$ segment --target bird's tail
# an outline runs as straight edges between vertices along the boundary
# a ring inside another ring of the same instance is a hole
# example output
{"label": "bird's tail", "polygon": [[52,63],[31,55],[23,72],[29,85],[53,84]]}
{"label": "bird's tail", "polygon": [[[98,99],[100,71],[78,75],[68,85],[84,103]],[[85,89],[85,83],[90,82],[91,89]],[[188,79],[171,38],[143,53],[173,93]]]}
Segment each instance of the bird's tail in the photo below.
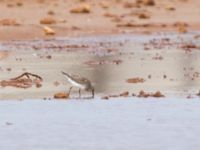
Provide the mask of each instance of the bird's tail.
{"label": "bird's tail", "polygon": [[71,78],[71,76],[69,74],[62,71],[61,72],[61,73],[69,78]]}

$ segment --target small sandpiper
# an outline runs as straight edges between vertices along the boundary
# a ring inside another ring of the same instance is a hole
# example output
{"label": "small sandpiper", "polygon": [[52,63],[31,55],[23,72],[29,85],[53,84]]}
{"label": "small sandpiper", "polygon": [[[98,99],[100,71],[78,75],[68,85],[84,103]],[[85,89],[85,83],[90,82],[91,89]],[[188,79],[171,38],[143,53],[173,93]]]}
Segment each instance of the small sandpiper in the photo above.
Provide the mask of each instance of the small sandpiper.
{"label": "small sandpiper", "polygon": [[78,87],[79,89],[79,98],[81,98],[81,89],[85,90],[86,91],[91,91],[92,93],[92,98],[94,98],[94,90],[95,90],[90,81],[91,80],[89,80],[86,78],[80,76],[70,75],[69,74],[62,71],[61,72],[62,74],[66,76],[68,80],[72,85],[69,90],[69,95],[73,87]]}

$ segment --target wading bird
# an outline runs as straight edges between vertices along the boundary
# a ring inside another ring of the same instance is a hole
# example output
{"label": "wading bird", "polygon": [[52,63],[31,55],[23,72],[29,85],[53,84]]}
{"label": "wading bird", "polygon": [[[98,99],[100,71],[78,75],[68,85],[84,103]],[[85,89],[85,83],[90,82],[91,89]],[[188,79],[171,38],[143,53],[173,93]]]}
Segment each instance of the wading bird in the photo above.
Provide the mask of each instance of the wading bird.
{"label": "wading bird", "polygon": [[92,93],[92,98],[94,98],[94,92],[95,90],[90,81],[91,80],[89,80],[86,78],[80,76],[70,75],[69,74],[62,71],[61,72],[62,74],[66,76],[68,80],[71,84],[72,85],[69,90],[69,95],[73,87],[78,87],[79,89],[79,98],[81,98],[81,89],[85,90],[86,91],[91,91]]}

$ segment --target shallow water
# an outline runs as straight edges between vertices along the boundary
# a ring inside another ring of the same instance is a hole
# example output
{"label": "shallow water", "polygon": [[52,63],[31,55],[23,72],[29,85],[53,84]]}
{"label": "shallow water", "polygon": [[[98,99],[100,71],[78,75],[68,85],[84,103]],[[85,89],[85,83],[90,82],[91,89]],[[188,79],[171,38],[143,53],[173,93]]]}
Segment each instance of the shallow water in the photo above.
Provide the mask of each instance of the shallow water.
{"label": "shallow water", "polygon": [[165,149],[172,150],[176,149],[181,150],[186,150],[190,149],[194,150],[198,150],[200,146],[199,138],[200,130],[200,113],[199,108],[200,106],[199,99],[194,99],[191,101],[187,99],[176,99],[178,98],[160,100],[154,99],[137,99],[129,100],[122,98],[118,100],[114,99],[108,101],[96,100],[84,102],[82,100],[78,101],[46,101],[36,100],[14,101],[0,101],[0,116],[1,120],[0,127],[0,149],[5,150],[11,150],[15,149],[26,150],[26,149],[33,150],[45,149],[52,150],[64,150],[68,149],[79,150],[81,149],[94,150],[114,150],[118,149],[129,150],[136,146],[138,150],[149,150],[147,149],[158,150]]}
{"label": "shallow water", "polygon": [[[99,95],[113,94],[128,91],[131,93],[137,93],[141,90],[151,92],[160,91],[167,96],[186,96],[197,93],[199,89],[199,77],[200,69],[198,65],[200,61],[200,51],[199,47],[200,39],[195,37],[200,33],[177,34],[173,33],[169,33],[167,34],[141,35],[122,35],[102,36],[90,37],[68,38],[60,38],[49,40],[18,41],[6,42],[0,44],[1,51],[8,51],[9,53],[8,57],[0,59],[0,71],[1,73],[0,80],[5,80],[17,76],[26,71],[40,75],[44,78],[44,82],[42,88],[19,89],[10,87],[0,88],[0,99],[42,98],[47,97],[52,97],[55,92],[68,91],[70,85],[65,78],[61,75],[60,70],[65,71],[69,73],[82,75],[90,79],[95,86],[96,92]],[[146,82],[134,84],[125,82],[129,78],[133,78],[136,77],[143,78]],[[190,45],[192,44],[198,47],[186,49],[182,47],[185,45]],[[72,97],[76,97],[76,89],[75,89]],[[56,80],[60,84],[56,87],[55,85]],[[11,71],[7,70],[11,67]]]}

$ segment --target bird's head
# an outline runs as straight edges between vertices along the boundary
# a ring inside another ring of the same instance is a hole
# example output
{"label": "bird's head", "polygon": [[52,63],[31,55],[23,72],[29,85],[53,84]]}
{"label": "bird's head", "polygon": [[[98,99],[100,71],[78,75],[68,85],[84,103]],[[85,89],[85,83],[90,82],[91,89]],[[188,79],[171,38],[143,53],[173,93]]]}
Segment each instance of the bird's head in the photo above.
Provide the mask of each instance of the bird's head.
{"label": "bird's head", "polygon": [[91,85],[84,90],[89,91],[93,92],[92,93],[92,98],[94,98],[95,92],[95,88]]}

